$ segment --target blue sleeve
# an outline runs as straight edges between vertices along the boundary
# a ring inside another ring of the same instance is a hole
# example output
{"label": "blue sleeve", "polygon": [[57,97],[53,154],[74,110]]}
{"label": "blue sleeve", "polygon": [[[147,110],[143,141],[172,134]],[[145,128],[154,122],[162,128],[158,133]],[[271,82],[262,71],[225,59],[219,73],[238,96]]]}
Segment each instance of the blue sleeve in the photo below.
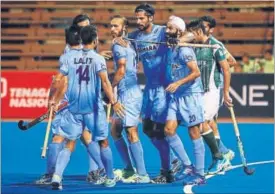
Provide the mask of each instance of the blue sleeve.
{"label": "blue sleeve", "polygon": [[97,60],[95,65],[96,69],[97,74],[98,73],[102,71],[107,71],[107,67],[105,59],[101,56],[99,56],[98,60]]}
{"label": "blue sleeve", "polygon": [[193,49],[189,47],[181,47],[180,50],[179,56],[180,60],[184,62],[185,63],[187,63],[191,61],[196,61],[196,57],[195,53]]}
{"label": "blue sleeve", "polygon": [[68,69],[69,71],[68,63],[66,61],[66,55],[61,55],[59,59],[59,69],[60,73],[61,73],[66,76],[67,74],[68,76]]}
{"label": "blue sleeve", "polygon": [[122,46],[115,44],[113,47],[113,51],[112,49],[114,59],[115,61],[116,62],[122,58],[126,58],[127,57],[126,48],[122,47]]}
{"label": "blue sleeve", "polygon": [[165,26],[161,26],[161,42],[165,42],[166,40],[166,27]]}

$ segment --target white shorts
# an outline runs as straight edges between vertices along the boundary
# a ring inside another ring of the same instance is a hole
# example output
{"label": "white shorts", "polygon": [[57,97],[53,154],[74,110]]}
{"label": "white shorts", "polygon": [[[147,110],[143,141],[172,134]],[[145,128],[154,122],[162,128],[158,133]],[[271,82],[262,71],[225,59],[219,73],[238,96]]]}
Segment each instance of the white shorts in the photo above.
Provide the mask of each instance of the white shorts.
{"label": "white shorts", "polygon": [[203,94],[203,100],[204,110],[204,114],[205,120],[212,120],[217,113],[218,113],[220,105],[220,89],[213,89]]}

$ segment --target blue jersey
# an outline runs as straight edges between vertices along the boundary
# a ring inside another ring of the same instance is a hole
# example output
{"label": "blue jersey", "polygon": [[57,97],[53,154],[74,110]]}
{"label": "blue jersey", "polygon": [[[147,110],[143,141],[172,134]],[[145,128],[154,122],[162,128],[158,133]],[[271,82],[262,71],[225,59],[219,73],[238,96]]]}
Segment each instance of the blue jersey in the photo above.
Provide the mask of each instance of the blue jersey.
{"label": "blue jersey", "polygon": [[153,25],[151,33],[146,33],[142,31],[138,30],[131,33],[130,33],[128,37],[134,39],[138,40],[135,45],[138,54],[141,61],[143,65],[145,75],[147,80],[146,84],[147,86],[154,85],[158,86],[160,85],[164,85],[165,77],[165,64],[163,56],[165,55],[167,48],[164,44],[156,44],[141,42],[137,42],[140,41],[146,41],[161,42],[165,41],[165,26]]}
{"label": "blue jersey", "polygon": [[113,56],[114,60],[114,66],[116,71],[118,67],[118,62],[120,59],[125,58],[126,60],[126,72],[123,78],[122,78],[118,84],[118,92],[121,92],[138,85],[137,78],[137,56],[135,51],[132,45],[131,44],[126,47],[126,48],[121,46],[117,44],[114,44],[112,47]]}
{"label": "blue jersey", "polygon": [[[192,48],[186,47],[178,47],[174,48],[169,48],[167,54],[167,66],[166,73],[169,84],[182,79],[190,74],[190,70],[187,65],[188,62],[192,61],[196,61],[196,57],[194,52]],[[174,94],[177,96],[182,96],[189,95],[192,93],[196,93],[203,92],[201,78],[199,77],[194,80],[188,82],[182,85],[178,88]]]}
{"label": "blue jersey", "polygon": [[107,71],[106,63],[104,58],[96,53],[94,50],[89,50],[85,49],[81,50],[77,50],[71,49],[71,51],[65,54],[60,57],[60,72],[68,77],[68,84],[67,95],[70,105],[69,110],[74,113],[78,113],[82,114],[89,113],[96,111],[102,104],[101,97],[101,81],[98,73],[102,71]]}

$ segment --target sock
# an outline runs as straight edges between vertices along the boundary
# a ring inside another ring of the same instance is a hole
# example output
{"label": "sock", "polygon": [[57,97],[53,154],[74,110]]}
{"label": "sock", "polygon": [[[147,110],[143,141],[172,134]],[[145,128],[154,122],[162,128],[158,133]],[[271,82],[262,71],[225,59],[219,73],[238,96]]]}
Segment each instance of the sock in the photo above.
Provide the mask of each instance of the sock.
{"label": "sock", "polygon": [[[87,148],[87,152],[88,150],[89,156],[94,160],[91,162],[95,162],[99,169],[105,168],[104,167],[104,166],[101,159],[100,152],[100,148],[98,144],[98,142],[92,141],[88,144]],[[91,169],[91,166],[90,167]]]}
{"label": "sock", "polygon": [[200,174],[200,175],[204,176],[204,170],[205,154],[205,149],[203,141],[201,137],[197,139],[192,141],[193,142],[193,146],[195,158],[195,163],[196,173]]}
{"label": "sock", "polygon": [[47,149],[49,149],[47,157],[47,174],[53,174],[55,170],[56,163],[58,155],[63,148],[63,143],[51,143],[50,145],[49,143],[49,148]]}
{"label": "sock", "polygon": [[127,144],[126,143],[123,137],[115,141],[115,145],[124,163],[126,167],[126,169],[133,169],[133,168],[130,157]]}
{"label": "sock", "polygon": [[214,135],[212,130],[209,132],[205,132],[207,133],[202,134],[202,136],[208,146],[209,147],[212,154],[212,158],[217,159],[222,159],[222,155],[219,151],[217,144],[217,142]]}
{"label": "sock", "polygon": [[176,134],[172,136],[166,136],[166,138],[165,138],[167,141],[169,145],[178,157],[181,160],[183,164],[188,166],[191,165],[191,162],[184,148],[183,144],[181,140],[177,134]]}
{"label": "sock", "polygon": [[222,140],[220,140],[218,146],[219,150],[222,154],[226,154],[229,150],[223,143]]}
{"label": "sock", "polygon": [[64,148],[58,155],[58,157],[56,163],[55,174],[60,176],[61,178],[63,175],[63,173],[70,159],[71,153],[71,152],[68,148]]}
{"label": "sock", "polygon": [[143,149],[140,141],[134,143],[132,143],[131,142],[129,147],[132,155],[132,157],[137,169],[137,173],[142,176],[147,174],[145,167],[145,165],[143,153]]}
{"label": "sock", "polygon": [[161,161],[161,165],[162,169],[168,171],[170,168],[170,148],[168,142],[164,139],[160,139],[152,138],[151,140],[154,146],[158,149],[160,156]]}
{"label": "sock", "polygon": [[107,177],[107,178],[112,179],[114,178],[113,167],[113,163],[112,152],[109,146],[105,148],[102,148],[100,149],[101,157],[103,164],[104,165]]}
{"label": "sock", "polygon": [[170,149],[170,161],[172,162],[176,160],[178,160],[177,156],[175,155],[172,149]]}
{"label": "sock", "polygon": [[97,171],[95,170],[99,169],[98,166],[95,161],[90,155],[88,152],[89,167],[89,172],[93,171]]}

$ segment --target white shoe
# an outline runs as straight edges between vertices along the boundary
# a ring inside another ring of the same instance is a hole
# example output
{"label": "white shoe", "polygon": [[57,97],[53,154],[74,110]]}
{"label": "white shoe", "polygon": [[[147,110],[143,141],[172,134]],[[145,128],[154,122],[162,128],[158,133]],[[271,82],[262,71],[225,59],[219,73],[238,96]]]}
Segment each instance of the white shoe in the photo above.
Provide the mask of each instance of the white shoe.
{"label": "white shoe", "polygon": [[52,183],[51,181],[52,189],[53,190],[62,190],[63,189],[62,184],[62,178],[58,175],[54,174],[52,178]]}

